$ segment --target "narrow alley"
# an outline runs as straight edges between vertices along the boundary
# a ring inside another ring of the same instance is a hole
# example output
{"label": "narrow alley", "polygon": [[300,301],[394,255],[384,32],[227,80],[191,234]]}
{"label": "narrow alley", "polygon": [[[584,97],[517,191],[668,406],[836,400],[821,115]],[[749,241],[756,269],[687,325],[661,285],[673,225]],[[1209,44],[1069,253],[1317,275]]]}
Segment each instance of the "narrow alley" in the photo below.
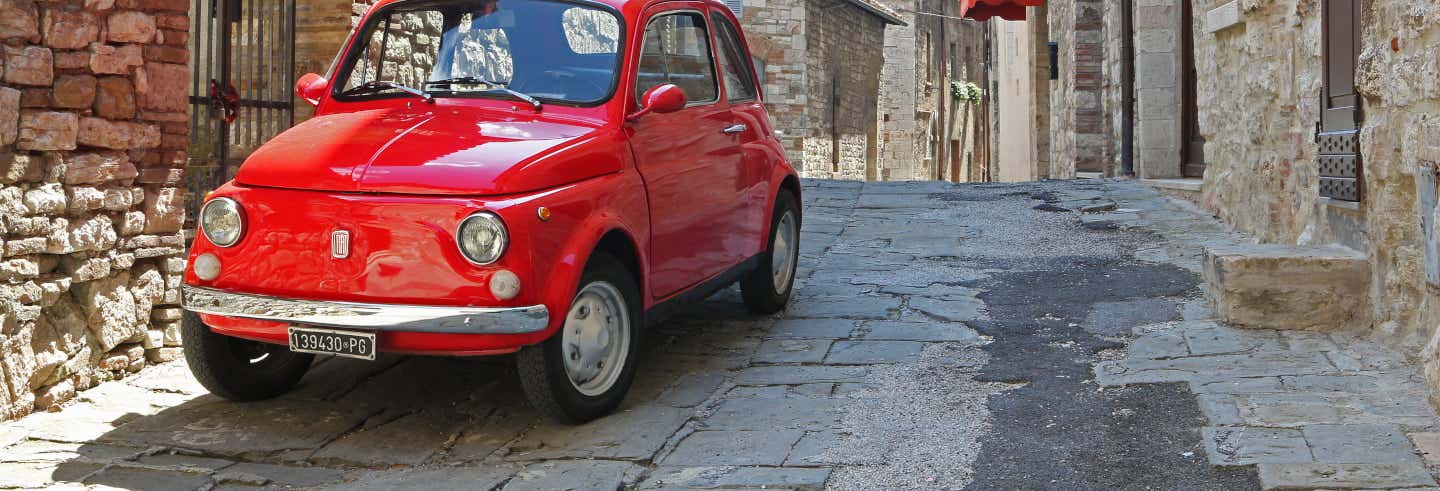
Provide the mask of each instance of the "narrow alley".
{"label": "narrow alley", "polygon": [[261,403],[230,403],[204,393],[179,360],[82,393],[71,407],[0,424],[0,488],[107,486],[152,489],[342,488],[597,489],[1115,489],[1392,488],[1433,486],[1434,480],[1415,444],[1437,441],[1437,424],[1419,374],[1396,354],[1367,341],[1317,333],[1237,330],[1215,323],[1200,289],[1201,245],[1244,241],[1190,206],[1131,181],[1083,180],[1020,184],[874,183],[811,181],[805,186],[800,283],[791,307],[775,317],[742,316],[737,291],[727,291],[646,333],[645,354],[635,386],[618,413],[577,428],[544,423],[526,406],[507,360],[386,357],[376,362],[323,359],[289,396]]}

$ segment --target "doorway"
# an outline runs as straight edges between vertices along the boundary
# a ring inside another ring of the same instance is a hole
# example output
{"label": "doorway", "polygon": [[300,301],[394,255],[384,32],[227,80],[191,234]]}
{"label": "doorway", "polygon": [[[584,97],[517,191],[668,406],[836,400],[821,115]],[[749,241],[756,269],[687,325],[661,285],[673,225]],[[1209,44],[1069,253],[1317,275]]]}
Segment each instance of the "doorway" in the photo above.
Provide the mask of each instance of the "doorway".
{"label": "doorway", "polygon": [[1182,42],[1181,79],[1182,85],[1182,107],[1181,173],[1184,178],[1203,178],[1206,165],[1204,152],[1205,140],[1200,131],[1198,120],[1197,86],[1198,82],[1194,52],[1194,21],[1192,1],[1181,1],[1181,22],[1179,29]]}

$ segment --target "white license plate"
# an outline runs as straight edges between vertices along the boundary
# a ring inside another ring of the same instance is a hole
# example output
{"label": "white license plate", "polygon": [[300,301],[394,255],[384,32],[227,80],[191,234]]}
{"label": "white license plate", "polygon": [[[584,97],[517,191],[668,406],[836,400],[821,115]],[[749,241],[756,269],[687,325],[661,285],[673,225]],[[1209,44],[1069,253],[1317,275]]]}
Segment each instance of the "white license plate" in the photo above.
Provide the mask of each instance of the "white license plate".
{"label": "white license plate", "polygon": [[344,331],[327,329],[292,327],[288,329],[290,351],[320,354],[324,354],[369,360],[374,360],[376,356],[376,334],[372,332]]}

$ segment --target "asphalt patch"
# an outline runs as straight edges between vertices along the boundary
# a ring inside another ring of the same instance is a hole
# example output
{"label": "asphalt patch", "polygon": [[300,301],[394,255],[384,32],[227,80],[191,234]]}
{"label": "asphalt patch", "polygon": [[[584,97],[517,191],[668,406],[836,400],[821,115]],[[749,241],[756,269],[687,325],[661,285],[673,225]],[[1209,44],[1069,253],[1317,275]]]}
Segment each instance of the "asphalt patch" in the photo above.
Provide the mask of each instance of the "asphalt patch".
{"label": "asphalt patch", "polygon": [[966,489],[1258,489],[1258,481],[1250,468],[1217,468],[1207,462],[1199,430],[1206,422],[1194,397],[1183,384],[1148,385],[1102,390],[1093,383],[1091,367],[1098,353],[1124,345],[1083,329],[1082,324],[1096,304],[1143,298],[1178,297],[1194,290],[1199,281],[1195,274],[1171,265],[1144,264],[1129,259],[1060,257],[1036,259],[973,285],[982,288],[990,319],[971,326],[995,341],[983,348],[992,358],[976,379],[1025,385],[993,396],[988,403],[994,420],[974,467],[975,479]]}

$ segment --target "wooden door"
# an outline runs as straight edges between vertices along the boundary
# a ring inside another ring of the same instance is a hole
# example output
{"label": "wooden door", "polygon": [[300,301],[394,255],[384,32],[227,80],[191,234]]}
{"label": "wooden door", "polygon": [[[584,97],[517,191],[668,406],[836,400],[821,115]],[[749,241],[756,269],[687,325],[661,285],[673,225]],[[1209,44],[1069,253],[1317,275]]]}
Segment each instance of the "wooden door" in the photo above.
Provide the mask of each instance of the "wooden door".
{"label": "wooden door", "polygon": [[1204,146],[1205,142],[1198,125],[1197,85],[1198,81],[1194,53],[1193,22],[1193,9],[1191,1],[1182,1],[1182,18],[1180,28],[1182,40],[1182,140],[1180,149],[1182,166],[1181,170],[1184,177],[1203,177],[1205,168]]}
{"label": "wooden door", "polygon": [[1361,31],[1360,26],[1361,4],[1359,0],[1325,0],[1323,6],[1323,22],[1325,83],[1321,96],[1321,115],[1317,133],[1320,153],[1318,158],[1321,196],[1348,201],[1359,201],[1363,193],[1363,179],[1361,160],[1358,149],[1358,132],[1363,116],[1360,99],[1355,86],[1355,70],[1360,50]]}

